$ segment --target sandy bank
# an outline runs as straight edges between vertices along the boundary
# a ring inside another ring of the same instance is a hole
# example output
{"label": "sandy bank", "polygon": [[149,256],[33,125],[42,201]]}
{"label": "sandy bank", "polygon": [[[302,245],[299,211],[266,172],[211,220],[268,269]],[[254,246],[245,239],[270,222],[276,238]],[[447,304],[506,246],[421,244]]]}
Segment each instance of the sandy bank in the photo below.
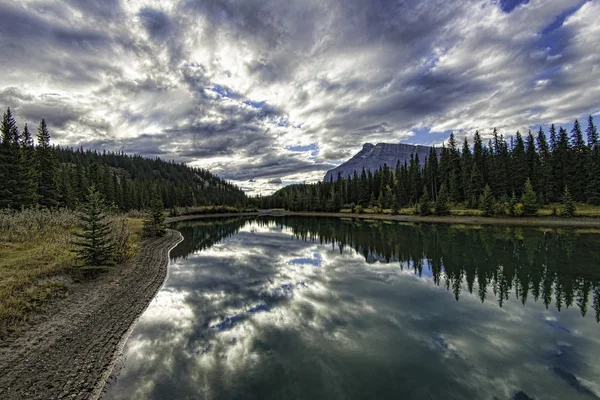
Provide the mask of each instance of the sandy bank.
{"label": "sandy bank", "polygon": [[0,399],[45,399],[54,398],[85,399],[94,398],[98,395],[122,345],[124,338],[132,325],[146,308],[162,285],[166,275],[169,261],[169,251],[183,239],[178,231],[169,230],[164,237],[146,241],[135,258],[126,264],[112,269],[95,280],[74,284],[66,298],[57,300],[48,305],[44,313],[35,318],[30,324],[0,343]]}

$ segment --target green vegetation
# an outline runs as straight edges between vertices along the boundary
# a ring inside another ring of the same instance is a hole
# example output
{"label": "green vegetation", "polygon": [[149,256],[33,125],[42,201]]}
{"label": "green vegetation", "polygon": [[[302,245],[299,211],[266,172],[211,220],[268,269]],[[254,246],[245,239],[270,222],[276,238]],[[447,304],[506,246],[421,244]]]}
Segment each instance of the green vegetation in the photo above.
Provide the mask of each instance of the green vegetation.
{"label": "green vegetation", "polygon": [[485,216],[503,215],[520,216],[547,215],[537,211],[561,200],[563,189],[567,186],[577,204],[600,205],[600,142],[594,120],[589,116],[586,141],[580,125],[576,120],[570,136],[561,126],[558,130],[553,124],[550,130],[549,140],[541,127],[535,136],[531,131],[524,137],[518,132],[508,141],[495,130],[490,141],[485,145],[479,132],[475,132],[471,146],[466,138],[460,150],[452,133],[447,144],[439,150],[432,148],[428,158],[423,165],[417,156],[412,156],[409,162],[392,166],[385,165],[376,171],[363,171],[348,178],[343,178],[339,174],[337,180],[315,184],[293,185],[283,188],[270,196],[260,198],[256,201],[263,208],[283,208],[294,211],[338,211],[342,209],[352,209],[367,213],[369,209],[391,209],[393,214],[400,214],[402,209],[415,209],[422,215],[432,212],[424,201],[427,196],[434,206],[440,196],[447,196],[453,210],[473,209],[479,207]]}
{"label": "green vegetation", "polygon": [[90,187],[86,202],[82,204],[80,228],[84,231],[73,233],[79,240],[73,243],[78,247],[75,251],[78,260],[82,262],[85,268],[102,268],[114,263],[115,244],[111,237],[111,226],[105,213],[106,207],[99,192],[98,193],[94,186]]}
{"label": "green vegetation", "polygon": [[[76,213],[63,208],[53,210],[40,208],[26,210],[19,212],[8,209],[0,210],[0,337],[4,336],[23,321],[29,319],[34,312],[42,308],[46,301],[66,293],[73,281],[81,279],[80,269],[82,265],[75,251],[78,247],[74,244],[73,233],[78,231],[79,218]],[[112,227],[110,237],[114,246],[115,262],[121,262],[132,256],[139,246],[141,226],[141,220],[129,219],[128,223],[120,215],[110,215],[108,220]]]}
{"label": "green vegetation", "polygon": [[151,237],[162,236],[166,233],[166,228],[164,222],[165,219],[164,214],[164,207],[162,202],[157,196],[151,202],[149,211],[147,217],[143,221],[143,233],[144,237]]}
{"label": "green vegetation", "polygon": [[3,116],[0,126],[0,208],[20,209],[38,205],[49,208],[62,207],[73,209],[86,200],[88,188],[93,184],[109,207],[122,211],[147,209],[155,193],[167,208],[224,205],[242,208],[251,203],[242,190],[202,169],[189,167],[184,164],[116,153],[57,147],[50,145],[50,134],[44,119],[39,123],[36,147],[26,124],[21,133],[9,108]]}
{"label": "green vegetation", "polygon": [[573,200],[572,196],[567,186],[565,186],[562,197],[561,217],[571,218],[575,215],[576,207]]}

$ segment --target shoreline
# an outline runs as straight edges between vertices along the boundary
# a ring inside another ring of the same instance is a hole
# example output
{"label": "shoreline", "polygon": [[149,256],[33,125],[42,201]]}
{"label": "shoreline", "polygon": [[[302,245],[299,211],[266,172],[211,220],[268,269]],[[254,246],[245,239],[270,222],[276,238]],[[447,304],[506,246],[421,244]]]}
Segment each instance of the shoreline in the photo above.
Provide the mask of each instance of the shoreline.
{"label": "shoreline", "polygon": [[320,217],[331,217],[351,219],[374,220],[381,220],[418,223],[434,223],[479,225],[523,226],[557,228],[562,227],[585,228],[600,228],[600,218],[585,217],[565,218],[550,216],[522,217],[492,217],[470,216],[426,216],[379,214],[364,214],[333,212],[284,211],[276,209],[268,213],[264,210],[258,212],[214,214],[188,215],[166,218],[164,222],[169,223],[189,220],[252,216],[261,217],[299,216]]}
{"label": "shoreline", "polygon": [[324,212],[313,212],[279,211],[275,216],[308,216],[335,217],[352,219],[375,220],[385,220],[403,222],[426,223],[461,224],[476,225],[492,225],[515,226],[546,227],[552,228],[559,227],[600,228],[600,218],[580,217],[570,218],[550,217],[552,216],[544,217],[540,216],[534,217],[491,217],[469,216],[425,216],[403,215],[379,214],[367,214]]}
{"label": "shoreline", "polygon": [[[146,241],[132,260],[93,280],[74,284],[69,295],[50,303],[40,315],[5,341],[0,342],[0,398],[20,398],[45,399],[49,398],[96,399],[102,398],[106,387],[117,377],[123,365],[123,348],[137,322],[168,278],[169,252],[183,240],[181,233],[169,228],[164,237]],[[285,216],[330,217],[358,220],[372,220],[417,223],[431,223],[543,227],[600,228],[600,219],[583,217],[571,219],[555,217],[505,218],[467,216],[424,216],[377,214],[361,214],[322,212],[298,212],[278,210],[263,211],[257,212],[193,215],[165,218],[166,223],[193,220],[239,217],[278,217]]]}
{"label": "shoreline", "polygon": [[135,324],[167,279],[170,251],[183,239],[180,232],[169,229],[165,236],[146,241],[133,259],[92,280],[74,284],[68,296],[52,302],[30,323],[22,327],[5,341],[0,342],[0,398],[15,398],[46,399],[50,398],[91,399],[99,398],[118,361],[125,343]]}

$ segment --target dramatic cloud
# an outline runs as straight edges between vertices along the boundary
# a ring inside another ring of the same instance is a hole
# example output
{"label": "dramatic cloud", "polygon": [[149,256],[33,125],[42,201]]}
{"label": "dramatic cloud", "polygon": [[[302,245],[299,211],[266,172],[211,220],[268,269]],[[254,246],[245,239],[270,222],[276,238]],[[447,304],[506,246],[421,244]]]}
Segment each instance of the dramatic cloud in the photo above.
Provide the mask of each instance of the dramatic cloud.
{"label": "dramatic cloud", "polygon": [[457,3],[438,0],[387,0],[275,1],[116,0],[104,1],[0,0],[0,107],[12,106],[22,123],[47,118],[55,142],[171,158],[207,168],[255,193],[267,193],[287,183],[320,180],[326,171],[358,151],[364,142],[404,142],[427,144],[443,142],[450,130],[464,136],[478,129],[488,134],[495,125],[506,135],[538,125],[567,122],[600,112],[600,28],[595,17],[600,14],[600,0],[471,0]]}

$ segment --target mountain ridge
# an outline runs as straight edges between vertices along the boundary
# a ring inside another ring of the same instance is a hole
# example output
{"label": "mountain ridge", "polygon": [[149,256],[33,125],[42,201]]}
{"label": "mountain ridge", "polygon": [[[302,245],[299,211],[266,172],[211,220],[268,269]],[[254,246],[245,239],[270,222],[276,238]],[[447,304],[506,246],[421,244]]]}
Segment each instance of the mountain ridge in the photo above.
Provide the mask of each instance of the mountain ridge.
{"label": "mountain ridge", "polygon": [[323,181],[327,182],[331,180],[336,181],[339,173],[344,178],[351,177],[354,173],[361,174],[363,169],[367,172],[374,172],[386,164],[391,168],[395,168],[398,161],[402,164],[406,161],[409,162],[411,155],[418,155],[420,164],[424,165],[426,159],[429,155],[431,147],[429,146],[405,144],[401,143],[396,144],[390,143],[378,143],[374,145],[371,143],[365,143],[360,151],[347,161],[332,170],[327,171]]}

